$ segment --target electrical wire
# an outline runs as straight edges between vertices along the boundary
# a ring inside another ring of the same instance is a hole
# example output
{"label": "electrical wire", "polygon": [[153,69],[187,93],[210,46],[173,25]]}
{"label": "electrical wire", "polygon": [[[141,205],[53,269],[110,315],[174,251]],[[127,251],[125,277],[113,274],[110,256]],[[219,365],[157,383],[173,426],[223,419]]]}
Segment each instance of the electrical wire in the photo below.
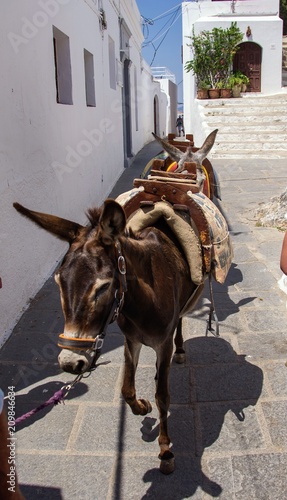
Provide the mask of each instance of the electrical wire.
{"label": "electrical wire", "polygon": [[[172,27],[176,22],[181,15],[181,3],[156,17],[152,19],[146,17],[142,15],[143,23],[143,31],[144,39],[147,41],[143,43],[143,48],[144,48],[150,45],[153,46],[154,54],[150,65],[151,67],[155,59],[157,53],[159,49],[169,32]],[[169,15],[169,17],[166,22],[154,36],[151,40],[148,40],[150,33],[149,26],[154,25],[155,21],[161,20]],[[156,47],[154,43],[159,39],[162,38],[160,42]]]}
{"label": "electrical wire", "polygon": [[[166,31],[162,36],[163,36],[162,40],[161,41],[158,45],[154,52],[154,54],[150,65],[151,67],[155,59],[157,53],[161,45],[167,36],[170,30],[177,20],[179,18],[180,14],[177,16],[179,10],[180,12],[180,8],[178,8],[174,15],[170,25]],[[153,40],[153,42],[157,40],[157,39],[161,37],[159,35],[157,38]]]}

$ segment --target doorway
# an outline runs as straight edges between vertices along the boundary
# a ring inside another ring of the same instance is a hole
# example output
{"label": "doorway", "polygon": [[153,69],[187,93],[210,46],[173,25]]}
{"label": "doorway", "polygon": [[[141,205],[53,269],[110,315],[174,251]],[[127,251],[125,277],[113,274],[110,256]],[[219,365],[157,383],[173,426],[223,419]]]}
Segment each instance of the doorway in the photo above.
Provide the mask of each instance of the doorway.
{"label": "doorway", "polygon": [[248,86],[247,91],[252,92],[261,92],[261,72],[262,52],[262,48],[257,44],[253,42],[244,42],[239,45],[240,47],[236,54],[234,58],[233,65],[233,71],[239,70],[243,73],[249,78],[250,82]]}
{"label": "doorway", "polygon": [[159,132],[158,115],[159,117],[159,104],[158,97],[156,94],[154,97],[153,107],[154,119],[154,132],[156,135],[160,135]]}

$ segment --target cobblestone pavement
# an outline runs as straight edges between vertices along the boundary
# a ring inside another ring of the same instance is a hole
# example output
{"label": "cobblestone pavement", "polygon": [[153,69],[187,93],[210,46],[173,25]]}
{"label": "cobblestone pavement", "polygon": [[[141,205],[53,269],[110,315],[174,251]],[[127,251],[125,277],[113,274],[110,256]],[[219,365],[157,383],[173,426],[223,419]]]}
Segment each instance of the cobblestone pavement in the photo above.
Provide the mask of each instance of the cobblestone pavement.
{"label": "cobblestone pavement", "polygon": [[[21,424],[17,432],[17,462],[20,486],[27,499],[104,500],[164,499],[168,500],[220,498],[226,500],[238,499],[281,500],[287,497],[287,437],[286,426],[287,404],[287,327],[286,295],[279,289],[277,282],[281,276],[279,262],[283,233],[274,228],[257,227],[253,214],[259,204],[282,192],[287,183],[286,165],[284,160],[247,161],[218,159],[213,161],[221,182],[222,198],[220,205],[228,220],[234,247],[234,262],[224,285],[215,284],[214,291],[217,313],[220,323],[220,338],[205,335],[209,298],[208,289],[193,315],[184,319],[184,331],[187,359],[184,365],[172,365],[170,381],[171,387],[171,401],[169,427],[176,459],[176,469],[172,475],[164,476],[159,472],[157,435],[158,431],[157,411],[154,404],[152,413],[145,417],[135,416],[122,401],[120,393],[123,363],[123,337],[115,323],[110,326],[101,360],[112,362],[100,366],[89,378],[83,380],[70,392],[65,404],[47,408]],[[72,377],[60,371],[57,364],[57,334],[62,331],[63,321],[57,288],[51,277],[33,300],[15,328],[11,337],[0,352],[1,385],[4,390],[13,384],[16,388],[16,416],[21,415],[49,398]],[[154,401],[155,356],[151,349],[143,348],[137,375],[138,395]],[[111,194],[115,196],[131,187],[133,177],[137,177],[149,158],[157,152],[154,143],[145,148],[137,157],[132,167],[126,170]]]}

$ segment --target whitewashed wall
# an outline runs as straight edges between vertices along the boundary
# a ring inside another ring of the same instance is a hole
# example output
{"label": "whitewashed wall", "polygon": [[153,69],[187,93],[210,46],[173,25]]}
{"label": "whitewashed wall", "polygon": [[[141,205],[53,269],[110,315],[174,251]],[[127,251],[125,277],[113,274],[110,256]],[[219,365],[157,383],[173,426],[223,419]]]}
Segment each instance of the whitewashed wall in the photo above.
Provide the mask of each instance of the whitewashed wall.
{"label": "whitewashed wall", "polygon": [[[85,212],[88,207],[101,204],[124,169],[122,102],[122,87],[110,88],[109,74],[108,35],[114,39],[116,58],[120,59],[119,19],[123,16],[132,34],[130,42],[130,58],[137,74],[138,121],[134,112],[132,121],[133,151],[135,155],[143,145],[150,140],[153,127],[153,99],[156,92],[160,97],[160,105],[166,106],[158,84],[154,83],[140,54],[142,38],[139,12],[135,0],[119,0],[103,2],[107,23],[107,30],[102,31],[99,26],[98,0],[11,0],[7,1],[1,0],[0,39],[1,90],[0,95],[1,120],[0,125],[0,187],[1,191],[0,248],[0,275],[3,286],[0,290],[0,314],[1,318],[0,345],[4,342],[32,296],[38,291],[66,250],[65,245],[18,214],[12,206],[15,200],[32,209],[55,214],[82,223],[86,222]],[[53,25],[70,38],[73,105],[57,104],[53,47]],[[85,49],[94,55],[94,66],[96,107],[86,107],[85,86],[83,53]],[[135,97],[135,80],[131,79],[131,94]],[[142,83],[149,79],[149,85]]]}
{"label": "whitewashed wall", "polygon": [[[187,2],[182,4],[183,22],[183,64],[192,58],[191,48],[187,46],[190,41],[187,37],[191,35],[193,26],[197,35],[203,30],[210,30],[214,27],[228,28],[234,20],[244,35],[243,42],[252,41],[262,46],[261,87],[261,92],[265,94],[273,94],[281,91],[282,73],[282,20],[276,15],[279,11],[279,0],[263,0],[259,2],[255,0],[237,1],[235,5],[235,13],[231,15],[231,2],[203,0],[199,3]],[[201,143],[203,136],[203,132],[200,127],[200,118],[197,114],[198,108],[194,101],[196,94],[195,78],[191,73],[183,72],[184,110],[186,132],[193,133],[196,145]],[[252,39],[246,37],[246,30],[249,25],[252,32]],[[225,14],[219,17],[218,14]]]}

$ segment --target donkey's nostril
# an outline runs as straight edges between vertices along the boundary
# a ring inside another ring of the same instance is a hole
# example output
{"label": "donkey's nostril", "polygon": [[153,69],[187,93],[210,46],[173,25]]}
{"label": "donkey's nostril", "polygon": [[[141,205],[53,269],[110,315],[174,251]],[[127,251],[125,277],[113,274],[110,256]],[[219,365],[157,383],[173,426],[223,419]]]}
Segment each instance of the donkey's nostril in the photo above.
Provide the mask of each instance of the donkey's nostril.
{"label": "donkey's nostril", "polygon": [[76,373],[80,374],[84,372],[86,367],[86,364],[84,360],[78,360],[75,366],[75,373]]}

